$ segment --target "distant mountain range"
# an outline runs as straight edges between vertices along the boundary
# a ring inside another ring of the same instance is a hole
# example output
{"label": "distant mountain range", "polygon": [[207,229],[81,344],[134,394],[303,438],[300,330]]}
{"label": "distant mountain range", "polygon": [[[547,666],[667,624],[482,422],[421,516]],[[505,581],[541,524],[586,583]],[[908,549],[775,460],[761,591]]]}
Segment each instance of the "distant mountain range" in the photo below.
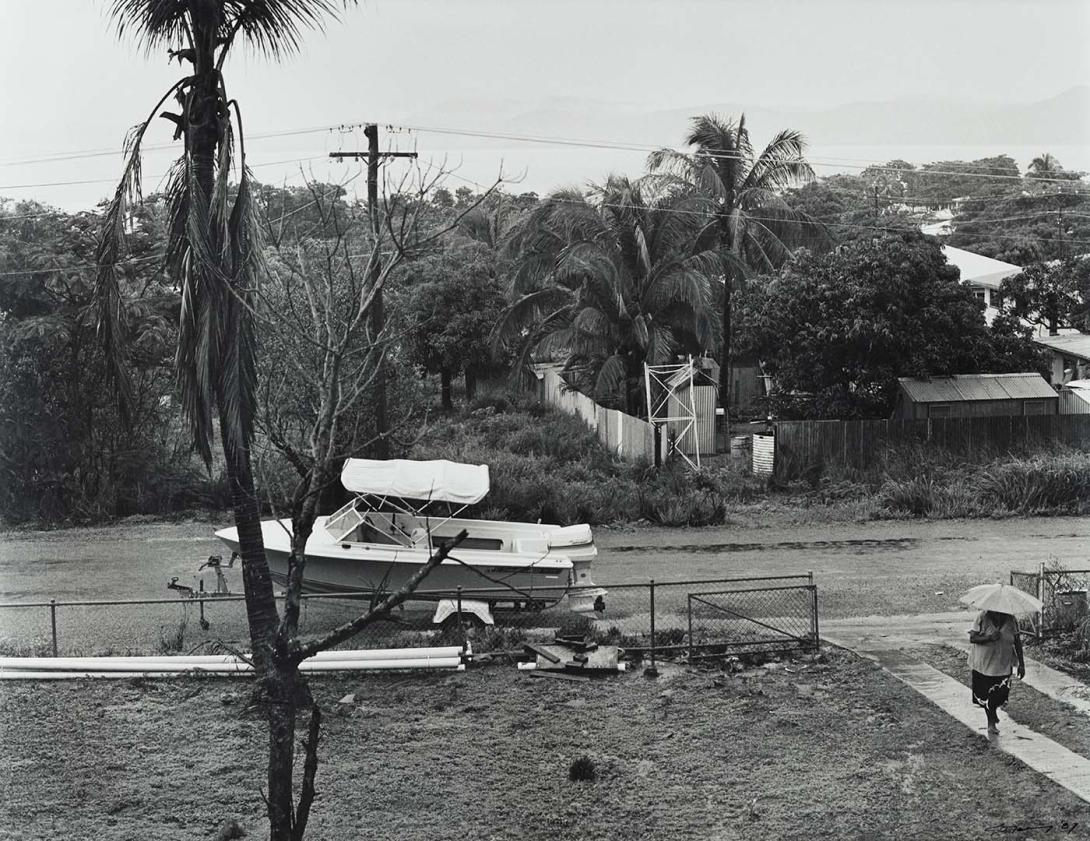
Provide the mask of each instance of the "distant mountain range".
{"label": "distant mountain range", "polygon": [[[937,98],[862,102],[821,109],[778,108],[734,102],[697,103],[679,108],[646,110],[630,104],[616,104],[570,97],[548,99],[531,107],[520,101],[486,101],[472,98],[450,101],[406,121],[418,125],[490,130],[518,134],[637,144],[679,145],[691,116],[709,112],[736,116],[744,111],[755,143],[761,144],[782,127],[802,130],[811,145],[835,145],[1020,146],[1057,146],[1090,144],[1090,85],[1079,85],[1050,98],[1028,103],[983,104]],[[465,147],[486,145],[466,138]]]}

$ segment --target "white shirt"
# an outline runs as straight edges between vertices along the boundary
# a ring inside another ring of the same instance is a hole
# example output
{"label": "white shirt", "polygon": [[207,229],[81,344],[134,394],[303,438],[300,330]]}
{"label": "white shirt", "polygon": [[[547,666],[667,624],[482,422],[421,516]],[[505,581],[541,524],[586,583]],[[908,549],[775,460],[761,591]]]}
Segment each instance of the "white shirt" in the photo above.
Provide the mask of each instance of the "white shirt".
{"label": "white shirt", "polygon": [[972,670],[988,676],[1005,676],[1011,674],[1017,658],[1014,646],[1014,640],[1018,633],[1017,619],[1008,614],[1000,614],[1004,618],[1001,625],[996,625],[991,622],[987,612],[981,612],[974,623],[972,629],[984,634],[990,633],[998,627],[1001,633],[1000,638],[994,642],[979,644],[971,643],[969,649],[969,665]]}

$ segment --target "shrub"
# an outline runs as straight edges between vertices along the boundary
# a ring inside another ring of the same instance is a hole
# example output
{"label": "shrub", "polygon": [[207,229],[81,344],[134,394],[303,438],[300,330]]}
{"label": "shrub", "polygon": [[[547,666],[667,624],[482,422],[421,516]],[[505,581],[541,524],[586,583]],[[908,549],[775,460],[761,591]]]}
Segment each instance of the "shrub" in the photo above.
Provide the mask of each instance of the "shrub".
{"label": "shrub", "polygon": [[569,779],[574,782],[582,781],[593,782],[597,780],[597,770],[594,762],[590,757],[583,755],[572,762],[569,767]]}
{"label": "shrub", "polygon": [[984,471],[980,478],[980,493],[983,500],[998,507],[1021,513],[1043,513],[1077,510],[1080,504],[1090,500],[1090,466],[1085,457],[1065,457],[1042,458],[993,465]]}
{"label": "shrub", "polygon": [[187,628],[187,622],[183,619],[172,630],[162,625],[159,630],[159,636],[158,653],[163,654],[175,654],[180,652],[184,649],[185,643],[185,636]]}

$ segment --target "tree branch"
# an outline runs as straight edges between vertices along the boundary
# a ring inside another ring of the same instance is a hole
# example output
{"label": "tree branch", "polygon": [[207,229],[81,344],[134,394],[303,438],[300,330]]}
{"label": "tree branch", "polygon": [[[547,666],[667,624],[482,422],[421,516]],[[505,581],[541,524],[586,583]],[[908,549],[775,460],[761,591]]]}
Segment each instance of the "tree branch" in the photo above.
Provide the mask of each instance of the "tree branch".
{"label": "tree branch", "polygon": [[451,541],[441,544],[433,553],[428,560],[401,589],[387,597],[367,613],[351,621],[340,626],[317,640],[296,647],[292,654],[297,663],[350,638],[369,625],[387,618],[391,611],[409,599],[421,583],[469,534],[464,528]]}
{"label": "tree branch", "polygon": [[292,841],[303,841],[311,806],[315,796],[315,781],[318,765],[317,751],[319,742],[321,718],[321,710],[316,701],[312,706],[307,738],[303,742],[305,755],[303,777],[292,832]]}

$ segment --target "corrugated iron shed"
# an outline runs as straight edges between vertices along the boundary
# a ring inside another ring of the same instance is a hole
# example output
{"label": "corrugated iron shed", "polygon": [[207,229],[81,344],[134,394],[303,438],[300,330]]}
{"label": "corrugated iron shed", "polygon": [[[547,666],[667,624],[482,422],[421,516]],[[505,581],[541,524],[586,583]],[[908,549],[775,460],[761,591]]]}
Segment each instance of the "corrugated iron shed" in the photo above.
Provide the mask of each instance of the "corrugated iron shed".
{"label": "corrugated iron shed", "polygon": [[1009,373],[1005,374],[990,374],[956,375],[948,377],[937,377],[930,380],[899,378],[900,386],[911,401],[918,403],[944,403],[968,401],[987,401],[1019,399],[1055,398],[1058,394],[1038,373]]}

